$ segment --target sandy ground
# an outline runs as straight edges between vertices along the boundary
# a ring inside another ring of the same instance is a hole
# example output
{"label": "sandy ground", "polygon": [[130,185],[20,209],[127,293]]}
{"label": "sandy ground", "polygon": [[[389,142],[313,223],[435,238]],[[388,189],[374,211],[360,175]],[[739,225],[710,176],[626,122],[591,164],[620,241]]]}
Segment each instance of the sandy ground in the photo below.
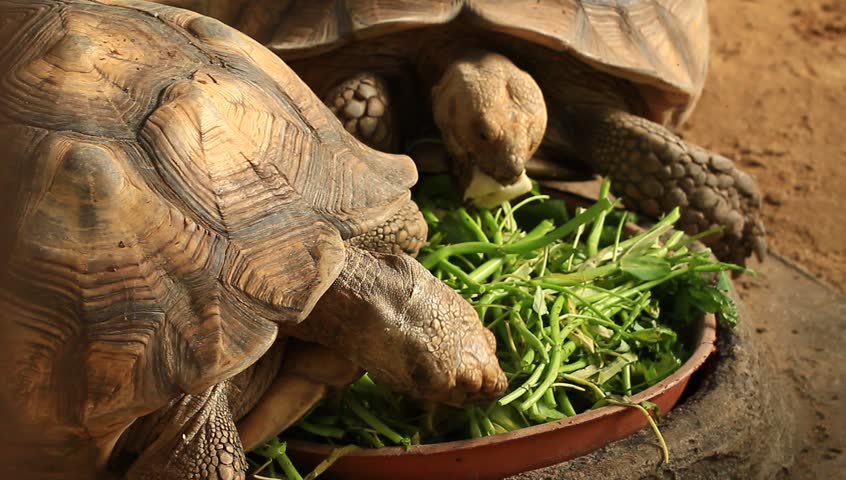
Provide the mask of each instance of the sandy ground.
{"label": "sandy ground", "polygon": [[846,284],[846,145],[846,0],[709,0],[712,34],[710,73],[699,106],[682,132],[685,138],[731,157],[757,178],[765,195],[763,208],[771,249],[783,254],[843,292]]}
{"label": "sandy ground", "polygon": [[[710,73],[701,102],[683,133],[687,139],[730,156],[757,178],[764,193],[763,209],[771,248],[841,292],[846,292],[846,131],[846,0],[709,0],[712,34]],[[796,440],[801,445],[795,463],[783,478],[845,478],[843,450],[846,446],[845,430],[834,426],[841,413],[844,397],[842,344],[846,319],[819,312],[835,309],[831,301],[809,308],[803,318],[782,319],[777,312],[770,312],[769,322],[754,325],[760,341],[767,344],[778,373],[786,376],[797,399],[790,415],[796,415],[802,433]],[[751,309],[766,310],[772,302],[764,300],[775,295],[780,299],[793,298],[795,302],[818,297],[791,287],[801,283],[798,279],[772,278],[766,273],[759,279],[744,278],[739,281],[740,293]],[[834,302],[842,312],[843,299]]]}

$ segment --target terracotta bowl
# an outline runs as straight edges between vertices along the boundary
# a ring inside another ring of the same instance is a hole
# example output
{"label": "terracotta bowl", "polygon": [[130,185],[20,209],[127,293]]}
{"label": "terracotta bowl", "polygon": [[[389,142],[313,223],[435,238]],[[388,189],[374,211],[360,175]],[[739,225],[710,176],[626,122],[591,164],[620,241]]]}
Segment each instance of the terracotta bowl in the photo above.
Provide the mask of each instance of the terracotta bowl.
{"label": "terracotta bowl", "polygon": [[[359,450],[342,457],[321,477],[343,479],[393,480],[398,479],[446,479],[451,480],[474,479],[499,479],[518,473],[562,462],[591,452],[644,428],[648,423],[644,415],[635,408],[608,406],[561,420],[483,438],[417,446],[407,450],[401,447]],[[657,384],[631,398],[635,402],[650,401],[658,405],[663,416],[675,405],[691,377],[715,349],[716,323],[714,315],[709,314],[695,324],[687,334],[691,345],[697,345],[690,358],[675,372]],[[322,444],[290,440],[288,444],[288,452],[296,464],[304,469],[311,468],[328,456],[332,447]]]}

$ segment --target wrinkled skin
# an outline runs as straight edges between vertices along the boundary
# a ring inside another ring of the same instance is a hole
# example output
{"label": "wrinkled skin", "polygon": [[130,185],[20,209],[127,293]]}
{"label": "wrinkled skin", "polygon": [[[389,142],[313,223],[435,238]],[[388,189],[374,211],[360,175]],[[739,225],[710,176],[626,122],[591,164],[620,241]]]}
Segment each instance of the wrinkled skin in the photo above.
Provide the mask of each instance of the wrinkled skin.
{"label": "wrinkled skin", "polygon": [[[481,323],[475,310],[460,296],[437,279],[411,257],[423,244],[415,238],[425,237],[426,225],[416,206],[411,201],[383,225],[349,241],[340,275],[301,324],[280,329],[280,338],[289,337],[288,347],[278,342],[255,366],[199,396],[185,396],[150,416],[138,420],[122,438],[113,462],[116,468],[131,461],[128,479],[207,478],[190,476],[197,464],[211,464],[221,478],[242,478],[247,465],[242,452],[257,447],[290,426],[332,390],[348,385],[365,370],[388,388],[417,398],[458,405],[468,402],[495,398],[504,392],[508,384],[496,358],[494,337]],[[170,439],[180,437],[186,425],[193,434],[174,458]],[[201,411],[202,424],[186,412]],[[223,438],[210,442],[223,432]],[[354,243],[372,251],[350,245]]]}
{"label": "wrinkled skin", "polygon": [[[445,45],[442,40],[455,33],[446,28],[416,31],[394,36],[388,48],[379,43],[380,39],[357,41],[318,58],[313,67],[306,58],[294,65],[310,83],[319,83],[331,65],[352,70],[369,61],[382,69],[378,60],[366,58],[367,52],[404,47],[416,52],[417,72],[429,96],[433,119],[444,145],[438,149],[430,142],[410,142],[409,152],[423,172],[452,172],[468,203],[489,208],[530,191],[530,177],[536,180],[583,179],[595,173],[610,177],[614,194],[622,198],[627,207],[656,217],[678,206],[683,212],[678,226],[690,235],[723,225],[723,232],[703,239],[722,260],[743,264],[751,254],[763,259],[766,252],[765,228],[760,217],[761,196],[753,178],[727,158],[681,139],[667,128],[645,117],[643,101],[628,81],[600,71],[578,60],[512,41],[506,36],[486,39],[491,45],[464,37]],[[336,89],[324,98],[342,120],[349,131],[375,148],[387,148],[363,134],[360,125],[348,120],[347,106],[359,100]],[[385,107],[376,131],[385,138],[397,135],[399,110]],[[376,69],[357,73],[356,78],[370,78],[372,97],[390,99],[388,88]]]}
{"label": "wrinkled skin", "polygon": [[[331,389],[350,383],[365,367],[408,394],[454,401],[493,397],[506,386],[489,336],[468,304],[409,258],[426,238],[425,224],[408,191],[417,177],[410,158],[368,149],[347,134],[320,101],[272,52],[219,22],[193,14],[134,0],[0,0],[0,18],[17,19],[0,27],[0,138],[5,148],[0,184],[0,371],[0,428],[7,436],[0,454],[0,478],[51,480],[119,478],[153,480],[245,479],[247,467],[244,451],[293,422]],[[345,311],[331,310],[343,300]]]}
{"label": "wrinkled skin", "polygon": [[492,333],[483,327],[475,310],[461,297],[433,276],[409,255],[415,255],[423,243],[414,239],[426,236],[426,225],[414,202],[410,203],[377,229],[349,240],[344,267],[337,279],[316,305],[306,320],[295,327],[282,329],[279,333],[314,344],[297,343],[286,351],[285,362],[273,384],[265,392],[256,381],[261,398],[245,419],[239,422],[238,431],[247,450],[258,446],[288,427],[332,389],[345,386],[366,369],[374,379],[394,391],[420,399],[455,404],[494,398],[504,392],[507,382],[495,355],[495,340]]}
{"label": "wrinkled skin", "polygon": [[483,327],[474,309],[451,289],[433,277],[425,268],[409,257],[384,254],[349,248],[343,272],[315,307],[308,319],[290,333],[296,337],[335,347],[356,364],[365,367],[376,380],[392,390],[422,399],[458,404],[471,400],[491,398],[505,390],[506,381],[495,357],[495,341],[492,333]]}
{"label": "wrinkled skin", "polygon": [[494,180],[502,188],[520,182],[522,188],[500,193],[495,200],[481,200],[482,205],[491,207],[526,192],[525,167],[542,142],[547,122],[547,111],[540,88],[529,74],[520,69],[504,56],[480,50],[471,50],[449,65],[440,80],[432,89],[432,108],[434,120],[443,137],[445,145],[460,179],[467,179],[466,197],[479,205],[482,194],[472,188],[475,175],[483,174]]}

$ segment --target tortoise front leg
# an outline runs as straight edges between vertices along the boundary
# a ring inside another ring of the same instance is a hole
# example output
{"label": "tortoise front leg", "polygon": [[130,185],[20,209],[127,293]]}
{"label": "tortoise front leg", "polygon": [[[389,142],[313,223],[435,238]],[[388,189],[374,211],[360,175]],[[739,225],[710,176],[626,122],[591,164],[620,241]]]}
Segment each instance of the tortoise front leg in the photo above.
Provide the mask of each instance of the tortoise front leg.
{"label": "tortoise front leg", "polygon": [[[261,396],[258,402],[237,424],[241,440],[247,450],[254,449],[289,427],[326,396],[331,389],[343,387],[354,381],[362,373],[361,368],[338,353],[344,350],[328,348],[312,343],[289,338],[285,349],[284,362],[274,381]],[[426,240],[427,225],[416,204],[410,201],[383,224],[369,232],[349,239],[346,244],[372,251],[387,253],[416,255]],[[354,334],[367,336],[380,333],[353,329]],[[322,325],[329,331],[328,325]]]}
{"label": "tortoise front leg", "polygon": [[688,234],[695,234],[718,225],[726,226],[721,234],[705,240],[720,259],[741,264],[754,252],[760,260],[767,252],[763,224],[759,216],[760,196],[756,183],[751,176],[741,170],[728,158],[684,141],[664,127],[648,120],[622,111],[598,108],[581,110],[574,121],[577,144],[584,160],[600,173],[611,178],[613,191],[628,205],[653,217],[679,206],[683,212],[679,224]]}
{"label": "tortoise front leg", "polygon": [[409,202],[383,224],[370,231],[347,240],[348,245],[376,252],[399,254],[404,253],[415,257],[427,240],[428,227],[424,218],[417,205],[413,202]]}
{"label": "tortoise front leg", "polygon": [[169,406],[138,420],[139,424],[132,427],[126,440],[131,451],[133,445],[147,445],[136,460],[132,463],[125,477],[129,480],[232,480],[245,478],[247,467],[243,449],[231,414],[226,382],[214,386],[199,395],[186,395],[172,402]]}
{"label": "tortoise front leg", "polygon": [[286,344],[284,361],[276,378],[257,403],[237,424],[239,436],[246,450],[251,450],[260,446],[289,427],[310,410],[334,388],[343,388],[361,376],[363,372],[360,368],[333,350],[311,343],[289,338]]}
{"label": "tortoise front leg", "polygon": [[352,134],[358,139],[372,148],[386,152],[396,152],[398,135],[396,123],[393,116],[387,84],[380,76],[372,73],[363,72],[351,77],[332,88],[324,98],[324,102],[343,124],[346,130]]}

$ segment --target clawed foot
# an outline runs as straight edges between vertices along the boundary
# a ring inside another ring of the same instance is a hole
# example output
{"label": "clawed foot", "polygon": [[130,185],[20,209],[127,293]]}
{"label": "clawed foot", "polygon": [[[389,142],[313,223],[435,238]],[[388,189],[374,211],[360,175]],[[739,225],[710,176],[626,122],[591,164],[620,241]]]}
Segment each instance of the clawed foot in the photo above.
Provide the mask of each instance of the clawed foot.
{"label": "clawed foot", "polygon": [[614,176],[617,191],[622,195],[626,203],[650,215],[657,216],[675,207],[680,207],[682,212],[678,226],[689,234],[694,235],[715,227],[723,227],[721,231],[702,239],[719,259],[741,265],[754,253],[760,261],[764,258],[767,250],[763,223],[759,216],[760,196],[756,183],[749,175],[737,168],[731,160],[697,146],[678,141],[665,141],[663,147],[636,158],[623,170],[625,181],[618,181],[619,174]]}
{"label": "clawed foot", "polygon": [[760,215],[761,195],[753,178],[741,170],[728,158],[694,145],[686,143],[667,129],[643,118],[616,111],[601,113],[591,136],[593,160],[599,172],[611,176],[614,192],[621,196],[627,205],[652,216],[657,216],[676,207],[681,207],[682,214],[679,226],[689,234],[697,234],[714,227],[724,226],[722,231],[702,239],[721,260],[744,265],[746,258],[755,254],[760,261],[766,254],[765,230]]}
{"label": "clawed foot", "polygon": [[377,75],[366,73],[361,73],[339,84],[326,95],[324,102],[343,124],[346,130],[368,146],[381,151],[392,152],[396,150],[396,141],[388,91],[386,84]]}
{"label": "clawed foot", "polygon": [[677,202],[683,209],[680,225],[688,234],[695,234],[716,226],[724,226],[723,230],[702,240],[712,248],[715,255],[722,260],[743,265],[747,257],[755,254],[758,260],[763,260],[767,250],[764,226],[759,214],[761,196],[754,180],[747,174],[737,168],[731,160],[697,146],[688,145],[688,155],[683,157],[686,174],[668,193],[666,203]]}

